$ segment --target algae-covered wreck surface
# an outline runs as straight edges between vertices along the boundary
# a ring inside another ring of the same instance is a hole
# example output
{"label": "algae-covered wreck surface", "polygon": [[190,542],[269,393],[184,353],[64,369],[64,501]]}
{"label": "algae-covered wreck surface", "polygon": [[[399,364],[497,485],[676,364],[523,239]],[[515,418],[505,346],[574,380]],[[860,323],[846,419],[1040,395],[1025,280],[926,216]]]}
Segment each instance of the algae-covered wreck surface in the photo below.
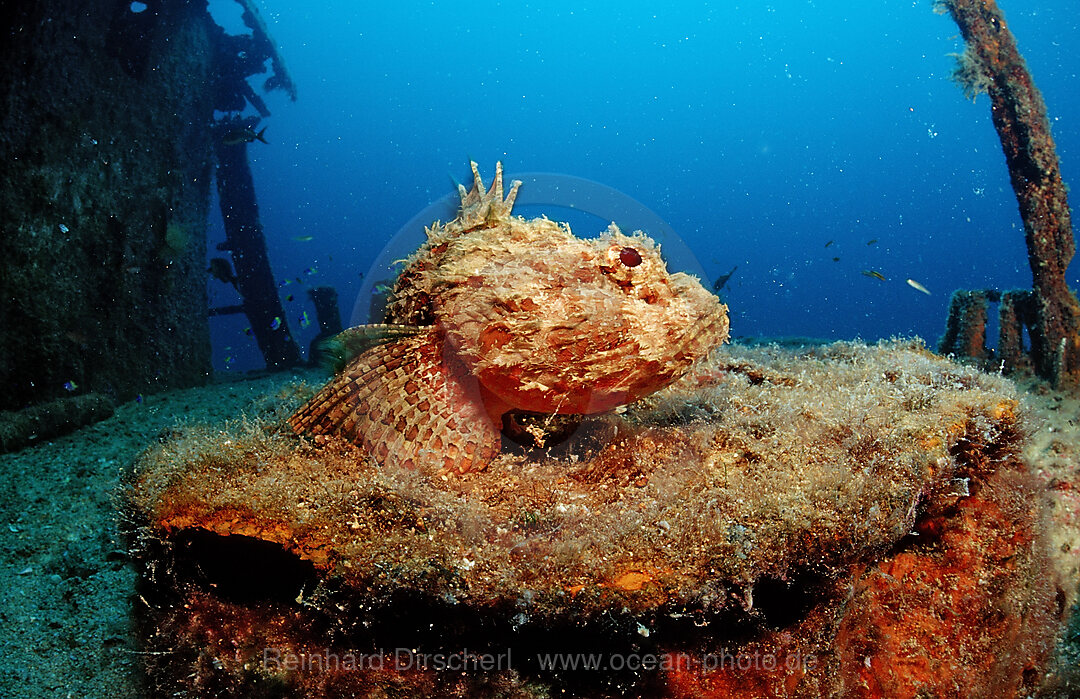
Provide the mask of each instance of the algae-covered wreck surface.
{"label": "algae-covered wreck surface", "polygon": [[[376,463],[360,448],[338,438],[298,438],[283,420],[312,390],[296,384],[235,422],[186,426],[141,455],[129,482],[137,551],[144,564],[142,618],[150,677],[156,691],[235,696],[463,695],[518,696],[639,694],[675,696],[868,696],[1035,691],[1045,677],[1062,618],[1075,597],[1066,562],[1049,556],[1043,479],[1021,455],[1030,428],[1012,383],[933,355],[916,343],[892,342],[872,346],[844,343],[799,349],[733,347],[716,351],[676,384],[623,410],[586,419],[566,442],[545,453],[517,453],[505,447],[484,470],[450,475]],[[586,655],[598,663],[590,673],[574,667]]]}

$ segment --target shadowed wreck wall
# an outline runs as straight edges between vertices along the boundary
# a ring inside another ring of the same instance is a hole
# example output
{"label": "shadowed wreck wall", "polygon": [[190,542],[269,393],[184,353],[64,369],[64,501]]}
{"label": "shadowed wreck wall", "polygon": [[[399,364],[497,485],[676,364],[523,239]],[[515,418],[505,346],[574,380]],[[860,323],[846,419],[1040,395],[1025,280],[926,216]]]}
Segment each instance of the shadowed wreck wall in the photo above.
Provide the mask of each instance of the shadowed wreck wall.
{"label": "shadowed wreck wall", "polygon": [[211,369],[206,304],[205,231],[212,160],[209,19],[204,0],[148,0],[144,3],[52,0],[8,3],[0,58],[0,170],[0,230],[4,252],[0,259],[0,410],[18,410],[30,405],[94,394],[108,401],[132,399],[137,393],[202,383]]}

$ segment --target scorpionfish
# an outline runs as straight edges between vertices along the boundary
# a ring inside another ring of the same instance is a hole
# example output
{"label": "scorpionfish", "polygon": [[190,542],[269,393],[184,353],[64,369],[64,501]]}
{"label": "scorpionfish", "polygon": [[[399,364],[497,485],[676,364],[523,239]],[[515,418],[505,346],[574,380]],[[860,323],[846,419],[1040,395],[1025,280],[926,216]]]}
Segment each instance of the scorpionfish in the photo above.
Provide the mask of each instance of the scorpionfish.
{"label": "scorpionfish", "polygon": [[575,416],[601,413],[635,401],[669,385],[728,336],[727,308],[692,275],[668,272],[657,245],[641,231],[625,236],[613,222],[597,239],[575,238],[568,225],[542,217],[530,220],[510,215],[520,182],[515,180],[504,198],[501,162],[489,190],[485,188],[474,161],[472,190],[459,186],[461,207],[454,221],[426,228],[427,241],[407,259],[388,300],[385,324],[353,327],[338,338],[357,353],[329,383],[288,419],[298,434],[338,435],[362,446],[376,461],[440,473],[483,469],[501,450],[501,431],[512,414]]}

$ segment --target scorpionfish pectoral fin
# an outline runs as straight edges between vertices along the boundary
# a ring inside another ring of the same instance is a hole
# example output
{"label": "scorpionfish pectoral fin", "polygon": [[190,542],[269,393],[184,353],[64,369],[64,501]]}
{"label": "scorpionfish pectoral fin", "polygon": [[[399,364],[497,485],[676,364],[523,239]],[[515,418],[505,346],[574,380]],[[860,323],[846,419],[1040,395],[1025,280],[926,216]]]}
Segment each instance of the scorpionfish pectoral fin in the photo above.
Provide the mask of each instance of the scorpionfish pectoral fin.
{"label": "scorpionfish pectoral fin", "polygon": [[448,346],[441,331],[431,326],[409,336],[372,347],[355,358],[306,404],[287,420],[299,434],[336,434],[364,447],[379,463],[420,469],[430,473],[459,472],[483,469],[498,452],[500,445],[499,433],[484,407],[476,380]]}

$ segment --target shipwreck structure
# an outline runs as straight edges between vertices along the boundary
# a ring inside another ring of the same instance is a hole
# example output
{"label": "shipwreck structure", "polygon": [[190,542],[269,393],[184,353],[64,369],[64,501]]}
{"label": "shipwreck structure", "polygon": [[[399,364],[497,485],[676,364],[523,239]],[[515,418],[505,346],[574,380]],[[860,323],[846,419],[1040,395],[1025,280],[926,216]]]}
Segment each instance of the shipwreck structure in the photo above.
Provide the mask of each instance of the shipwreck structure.
{"label": "shipwreck structure", "polygon": [[203,4],[161,0],[136,13],[140,3],[101,3],[75,12],[56,3],[6,3],[5,48],[0,54],[0,93],[7,108],[0,112],[0,208],[4,213],[0,225],[5,252],[0,261],[0,357],[0,410],[13,411],[75,396],[96,394],[110,401],[130,399],[138,394],[204,382],[210,371],[210,352],[206,306],[205,231],[213,158],[211,93],[197,86],[210,84],[211,20]]}
{"label": "shipwreck structure", "polygon": [[[264,139],[255,131],[261,119],[269,117],[270,111],[248,82],[248,77],[265,72],[265,63],[270,62],[272,73],[263,85],[266,90],[282,89],[295,101],[297,92],[283,60],[252,0],[236,0],[243,8],[242,19],[251,34],[229,35],[219,28],[214,34],[214,102],[216,110],[228,114],[215,125],[216,182],[226,238],[216,249],[230,253],[235,274],[235,285],[242,299],[240,304],[209,309],[212,316],[241,312],[247,316],[254,336],[268,368],[281,368],[296,365],[300,360],[299,348],[292,336],[269,261],[247,149],[251,142]],[[239,116],[249,105],[258,112],[258,116]]]}
{"label": "shipwreck structure", "polygon": [[[0,113],[0,231],[6,250],[0,262],[0,357],[0,452],[52,437],[111,414],[114,404],[148,393],[204,383],[211,373],[207,295],[206,228],[215,161],[222,160],[214,110],[242,110],[249,102],[263,115],[267,107],[244,78],[272,67],[263,89],[282,89],[294,96],[295,88],[251,1],[240,0],[251,35],[227,36],[202,3],[185,0],[149,0],[144,3],[114,2],[73,9],[62,2],[6,3],[5,48],[0,54],[0,93],[7,108]],[[244,308],[266,317],[267,342],[261,344],[270,367],[295,363],[299,355],[286,326],[272,333],[276,294],[268,266],[258,264],[259,251],[250,234],[232,245],[235,261],[242,246],[241,288],[255,288]],[[233,198],[239,216],[253,212],[254,195]],[[242,169],[235,152],[227,159],[242,195]],[[247,219],[237,227],[240,233],[258,231]]]}
{"label": "shipwreck structure", "polygon": [[[993,122],[1001,142],[1024,227],[1033,284],[1030,292],[960,292],[953,298],[942,351],[983,360],[988,354],[984,345],[973,340],[985,331],[988,301],[999,301],[1001,322],[1000,359],[1010,369],[1029,368],[1055,386],[1074,389],[1080,385],[1080,302],[1066,283],[1066,270],[1075,253],[1070,209],[1045,105],[1003,16],[993,0],[943,0],[936,5],[939,12],[948,12],[957,24],[966,43],[954,76],[968,96],[989,94]],[[1026,328],[1031,347],[1025,347],[1022,339]]]}

